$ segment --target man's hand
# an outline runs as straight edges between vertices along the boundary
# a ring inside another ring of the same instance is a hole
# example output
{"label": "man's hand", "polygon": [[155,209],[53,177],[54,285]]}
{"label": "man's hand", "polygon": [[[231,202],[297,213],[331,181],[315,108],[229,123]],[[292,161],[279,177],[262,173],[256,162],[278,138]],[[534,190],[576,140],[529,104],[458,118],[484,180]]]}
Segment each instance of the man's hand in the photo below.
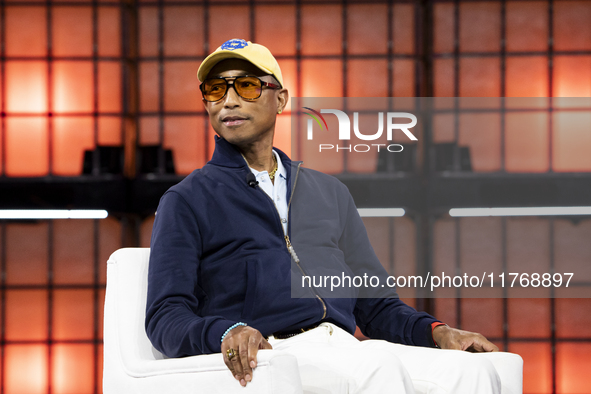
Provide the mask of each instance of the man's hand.
{"label": "man's hand", "polygon": [[498,347],[489,341],[481,334],[457,329],[444,325],[439,325],[433,331],[433,338],[440,348],[445,349],[454,349],[475,352],[495,352],[499,351]]}
{"label": "man's hand", "polygon": [[[272,349],[272,347],[259,331],[249,326],[238,326],[230,331],[224,339],[221,345],[221,350],[223,357],[225,363],[232,373],[242,386],[246,386],[247,382],[251,382],[253,374],[252,371],[257,365],[257,360],[256,356],[259,349]],[[232,348],[236,354],[230,361],[228,358],[227,351]]]}

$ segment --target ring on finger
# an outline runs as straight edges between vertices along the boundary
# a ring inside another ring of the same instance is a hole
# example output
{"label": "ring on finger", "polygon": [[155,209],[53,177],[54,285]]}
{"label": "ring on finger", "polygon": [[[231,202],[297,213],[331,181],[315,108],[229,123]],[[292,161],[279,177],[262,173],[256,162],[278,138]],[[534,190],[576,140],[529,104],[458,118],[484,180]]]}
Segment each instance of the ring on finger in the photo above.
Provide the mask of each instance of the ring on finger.
{"label": "ring on finger", "polygon": [[231,348],[227,350],[226,353],[228,360],[232,360],[237,354],[235,350],[232,348]]}

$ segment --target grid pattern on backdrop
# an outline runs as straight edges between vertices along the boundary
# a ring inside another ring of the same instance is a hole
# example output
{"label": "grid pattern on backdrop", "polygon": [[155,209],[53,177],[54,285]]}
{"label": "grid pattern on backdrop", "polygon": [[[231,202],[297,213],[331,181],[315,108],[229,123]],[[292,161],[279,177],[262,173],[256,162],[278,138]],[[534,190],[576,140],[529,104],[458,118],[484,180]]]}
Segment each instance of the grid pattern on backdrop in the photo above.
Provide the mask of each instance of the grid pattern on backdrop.
{"label": "grid pattern on backdrop", "polygon": [[[306,1],[194,2],[176,1],[151,2],[5,1],[0,7],[0,174],[4,177],[80,176],[82,169],[82,152],[100,145],[123,146],[125,131],[137,129],[139,145],[161,144],[173,150],[177,172],[183,175],[204,164],[213,151],[213,135],[199,101],[195,71],[204,56],[228,38],[245,38],[268,46],[280,62],[289,91],[295,96],[491,96],[591,96],[591,5],[585,1],[428,1],[421,3],[410,1]],[[1,304],[0,315],[0,392],[59,393],[101,393],[101,327],[105,261],[109,253],[123,245],[128,222],[110,218],[102,221],[41,221],[34,223],[0,223]],[[521,354],[525,360],[525,393],[588,393],[583,372],[591,368],[590,300],[506,299],[468,300],[435,300],[434,313],[448,323],[489,335],[502,348]],[[433,266],[462,268],[462,263],[485,255],[491,265],[531,264],[541,261],[548,267],[589,263],[589,222],[548,219],[462,219],[433,219]],[[557,135],[545,127],[536,136],[517,136],[500,131],[487,136],[458,128],[433,132],[432,142],[456,141],[473,149],[475,172],[591,172],[590,134]],[[364,219],[379,257],[392,274],[416,269],[417,223],[410,217]],[[290,152],[289,112],[278,118],[277,146]],[[375,168],[348,161],[330,172],[373,172]],[[148,246],[152,217],[135,227],[140,245]],[[518,161],[525,148],[529,161]]]}

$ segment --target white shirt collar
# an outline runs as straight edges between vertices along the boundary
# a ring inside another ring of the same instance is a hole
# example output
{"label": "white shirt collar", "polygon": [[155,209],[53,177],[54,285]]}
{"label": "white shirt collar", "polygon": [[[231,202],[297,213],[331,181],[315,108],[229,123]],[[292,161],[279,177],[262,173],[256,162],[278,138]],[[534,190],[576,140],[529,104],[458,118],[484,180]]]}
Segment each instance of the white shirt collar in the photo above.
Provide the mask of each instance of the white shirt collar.
{"label": "white shirt collar", "polygon": [[278,165],[277,174],[285,179],[286,179],[286,174],[287,176],[286,170],[282,162],[278,153],[274,150],[273,151],[273,152],[276,158]]}

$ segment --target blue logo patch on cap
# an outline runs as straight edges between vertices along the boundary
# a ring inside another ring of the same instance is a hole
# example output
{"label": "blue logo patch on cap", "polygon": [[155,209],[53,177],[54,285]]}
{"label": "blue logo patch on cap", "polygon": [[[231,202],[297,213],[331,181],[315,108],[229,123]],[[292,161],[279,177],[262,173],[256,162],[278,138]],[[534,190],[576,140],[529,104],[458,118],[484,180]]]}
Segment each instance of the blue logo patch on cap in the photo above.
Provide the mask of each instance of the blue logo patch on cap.
{"label": "blue logo patch on cap", "polygon": [[248,44],[248,42],[244,40],[240,39],[231,39],[222,44],[221,49],[224,50],[231,50],[240,49],[246,47]]}

